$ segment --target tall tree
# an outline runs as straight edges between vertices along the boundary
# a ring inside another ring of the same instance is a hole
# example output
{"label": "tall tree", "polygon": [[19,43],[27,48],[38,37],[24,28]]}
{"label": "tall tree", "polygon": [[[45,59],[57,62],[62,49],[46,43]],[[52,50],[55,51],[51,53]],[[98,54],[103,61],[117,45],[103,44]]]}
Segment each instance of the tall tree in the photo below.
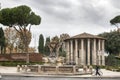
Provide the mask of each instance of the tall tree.
{"label": "tall tree", "polygon": [[5,49],[6,45],[5,40],[4,32],[2,28],[0,28],[0,50],[2,55],[3,51],[3,49],[5,54]]}
{"label": "tall tree", "polygon": [[110,22],[111,24],[116,26],[118,30],[119,33],[120,31],[119,27],[120,21],[120,15],[117,16],[110,20]]}
{"label": "tall tree", "polygon": [[[16,30],[13,28],[7,28],[4,30],[6,42],[6,48],[10,49],[9,50],[9,53],[12,53],[12,51],[15,47],[15,45],[16,47],[19,42],[20,38],[20,37]],[[7,50],[7,52],[8,52],[8,51]]]}
{"label": "tall tree", "polygon": [[[32,37],[31,32],[26,29],[25,32],[23,29],[22,33],[26,34],[26,40],[27,38],[26,45],[28,46],[30,44],[31,40]],[[24,41],[24,36],[23,38],[20,34],[20,44],[18,45],[20,49],[24,52],[26,52],[26,48],[24,47],[27,47],[23,44],[26,43]]]}
{"label": "tall tree", "polygon": [[65,47],[65,45],[64,40],[71,37],[68,35],[70,34],[64,33],[60,35],[60,41],[62,44],[61,50],[64,51]]}
{"label": "tall tree", "polygon": [[[22,38],[23,40],[25,51],[25,53],[28,53],[28,46],[27,42],[28,42],[26,31],[27,31],[27,27],[29,27],[29,31],[30,33],[31,25],[39,25],[41,21],[41,17],[37,15],[33,12],[32,12],[31,8],[25,5],[21,5],[23,6],[20,6],[12,8],[7,8],[0,10],[0,23],[7,26],[12,27],[14,27],[18,32]],[[29,54],[27,54],[26,63],[29,63]]]}
{"label": "tall tree", "polygon": [[47,37],[46,40],[44,50],[46,56],[47,54],[47,57],[50,53],[50,51],[48,45],[50,42],[50,37]]}
{"label": "tall tree", "polygon": [[60,53],[59,51],[60,55],[61,56],[65,57],[66,55],[65,47],[65,43],[64,40],[71,37],[68,35],[70,34],[64,33],[60,35],[60,42],[62,43],[62,47],[60,49]]}
{"label": "tall tree", "polygon": [[43,55],[44,51],[44,38],[42,34],[40,34],[39,38],[39,42],[38,49],[39,53],[42,53]]}
{"label": "tall tree", "polygon": [[119,55],[120,55],[120,43],[119,45],[120,41],[120,33],[119,35],[117,31],[113,31],[109,32],[108,34],[108,32],[100,34],[98,35],[103,37],[106,38],[105,47],[106,51],[110,53],[110,54]]}
{"label": "tall tree", "polygon": [[13,27],[17,30],[15,31],[18,31],[23,40],[25,48],[25,52],[28,52],[28,46],[27,41],[28,43],[27,37],[26,30],[27,32],[27,27],[29,27],[29,31],[30,31],[31,25],[39,25],[41,21],[41,20],[40,16],[37,15],[33,12],[32,12],[30,7],[23,5],[21,6],[20,6],[12,8],[6,8],[1,10],[0,13],[0,23],[7,26],[12,27]]}

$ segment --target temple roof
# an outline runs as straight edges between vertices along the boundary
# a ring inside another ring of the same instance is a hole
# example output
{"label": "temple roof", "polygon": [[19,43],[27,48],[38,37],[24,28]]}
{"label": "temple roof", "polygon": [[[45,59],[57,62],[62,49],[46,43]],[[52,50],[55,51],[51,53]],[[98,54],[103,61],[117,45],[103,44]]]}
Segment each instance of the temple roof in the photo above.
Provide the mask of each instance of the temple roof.
{"label": "temple roof", "polygon": [[66,40],[71,39],[76,39],[89,38],[94,38],[97,39],[95,38],[101,39],[105,39],[105,38],[97,36],[98,35],[94,35],[87,33],[84,32],[84,33],[79,34],[72,37],[66,39]]}

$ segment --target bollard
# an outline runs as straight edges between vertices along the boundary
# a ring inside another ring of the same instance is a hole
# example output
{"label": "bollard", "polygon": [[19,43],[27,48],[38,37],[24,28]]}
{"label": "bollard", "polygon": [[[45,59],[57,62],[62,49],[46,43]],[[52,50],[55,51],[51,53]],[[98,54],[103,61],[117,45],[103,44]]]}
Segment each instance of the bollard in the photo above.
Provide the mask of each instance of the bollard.
{"label": "bollard", "polygon": [[76,66],[73,66],[73,73],[76,73]]}
{"label": "bollard", "polygon": [[38,69],[38,73],[41,73],[41,66],[39,64]]}
{"label": "bollard", "polygon": [[87,73],[87,66],[84,66],[83,69],[84,72]]}
{"label": "bollard", "polygon": [[20,72],[20,65],[17,65],[17,72]]}
{"label": "bollard", "polygon": [[24,65],[24,70],[26,73],[28,68],[27,65]]}
{"label": "bollard", "polygon": [[22,67],[22,72],[26,71],[25,70],[25,65],[20,66]]}
{"label": "bollard", "polygon": [[92,71],[93,67],[91,66],[89,66],[89,71],[92,75]]}
{"label": "bollard", "polygon": [[60,73],[59,72],[59,66],[56,66],[56,74]]}

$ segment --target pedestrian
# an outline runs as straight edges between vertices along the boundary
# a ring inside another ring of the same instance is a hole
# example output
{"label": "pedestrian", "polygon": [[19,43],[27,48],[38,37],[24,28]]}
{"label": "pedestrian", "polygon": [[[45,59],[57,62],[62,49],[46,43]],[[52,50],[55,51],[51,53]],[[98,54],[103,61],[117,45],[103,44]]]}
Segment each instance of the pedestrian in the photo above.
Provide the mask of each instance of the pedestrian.
{"label": "pedestrian", "polygon": [[95,70],[96,68],[96,76],[99,75],[100,77],[99,69],[100,71],[100,68],[97,64]]}

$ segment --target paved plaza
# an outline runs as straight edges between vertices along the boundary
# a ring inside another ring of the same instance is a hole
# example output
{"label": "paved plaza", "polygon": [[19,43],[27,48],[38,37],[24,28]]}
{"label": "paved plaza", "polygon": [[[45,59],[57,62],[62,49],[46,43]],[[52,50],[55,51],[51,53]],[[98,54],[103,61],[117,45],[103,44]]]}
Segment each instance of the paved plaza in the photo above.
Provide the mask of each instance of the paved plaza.
{"label": "paved plaza", "polygon": [[[25,73],[21,72],[17,72],[17,68],[15,67],[6,67],[0,66],[0,73],[4,75],[26,75]],[[100,70],[103,72],[103,76],[101,77],[120,77],[120,72],[115,72],[103,69]],[[70,76],[72,75],[68,76],[67,74],[67,77],[96,77],[90,74],[85,74],[87,75],[74,75]],[[46,76],[46,75],[32,74],[27,74],[27,75],[34,76]],[[52,75],[47,75],[50,76]],[[59,76],[59,75],[58,74],[58,76]],[[65,77],[65,76],[64,75],[64,77]]]}

